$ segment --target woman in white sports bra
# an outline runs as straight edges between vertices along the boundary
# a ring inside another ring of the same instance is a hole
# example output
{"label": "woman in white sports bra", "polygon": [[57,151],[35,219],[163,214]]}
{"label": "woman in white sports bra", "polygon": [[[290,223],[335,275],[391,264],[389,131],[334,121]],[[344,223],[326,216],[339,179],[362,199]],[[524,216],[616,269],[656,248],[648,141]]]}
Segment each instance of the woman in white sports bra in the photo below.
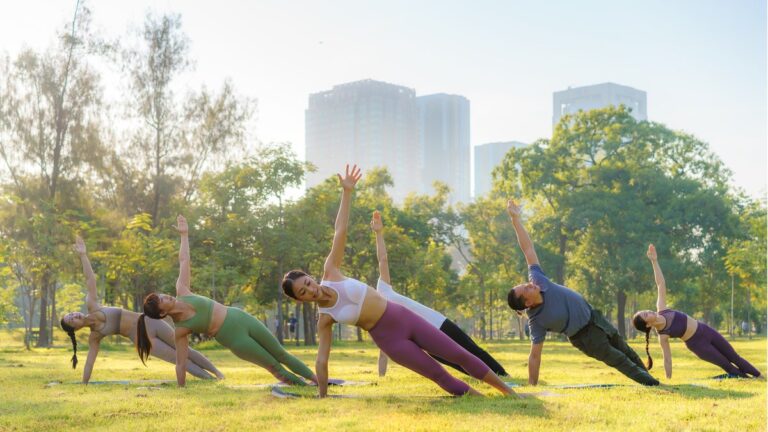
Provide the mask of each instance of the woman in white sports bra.
{"label": "woman in white sports bra", "polygon": [[[441,313],[395,291],[391,285],[386,246],[383,233],[384,227],[379,211],[374,211],[370,225],[376,236],[376,250],[380,276],[375,289],[389,301],[396,303],[407,308],[421,317],[486,364],[491,370],[499,376],[509,376],[504,368],[488,353],[476,344],[473,339],[462,330],[451,320]],[[381,350],[378,362],[379,376],[385,376],[387,368],[387,356]],[[431,355],[437,361],[466,374],[465,370],[458,365],[436,356]]]}
{"label": "woman in white sports bra", "polygon": [[333,322],[355,325],[368,331],[376,344],[392,360],[432,380],[452,395],[481,394],[464,382],[453,377],[425,351],[459,365],[470,375],[491,385],[503,393],[509,395],[514,393],[488,366],[419,316],[402,306],[388,300],[371,287],[360,281],[345,277],[340,269],[344,255],[352,192],[361,175],[360,169],[355,166],[350,170],[347,164],[345,176],[338,175],[343,190],[340,206],[335,225],[335,233],[331,250],[325,262],[323,278],[320,284],[302,270],[293,270],[285,275],[282,285],[285,294],[298,301],[317,302],[319,309],[318,330],[319,346],[316,364],[316,372],[320,397],[327,396],[328,372],[328,360],[331,346]]}
{"label": "woman in white sports bra", "polygon": [[[90,379],[95,361],[99,351],[101,341],[105,336],[120,335],[129,338],[135,345],[136,339],[136,331],[139,314],[125,309],[113,307],[104,307],[98,302],[96,288],[96,279],[86,252],[86,247],[82,238],[78,236],[74,248],[80,257],[87,283],[86,303],[88,310],[88,315],[80,312],[70,312],[63,317],[60,323],[61,327],[69,336],[72,342],[74,353],[72,360],[73,370],[77,364],[77,344],[75,332],[84,327],[90,327],[88,355],[83,373],[82,381],[87,384]],[[166,321],[147,319],[147,329],[152,341],[152,355],[174,364],[176,360],[174,330]],[[190,349],[187,371],[194,376],[204,379],[214,378],[207,371],[213,374],[219,379],[223,379],[224,375],[204,356],[198,352]]]}

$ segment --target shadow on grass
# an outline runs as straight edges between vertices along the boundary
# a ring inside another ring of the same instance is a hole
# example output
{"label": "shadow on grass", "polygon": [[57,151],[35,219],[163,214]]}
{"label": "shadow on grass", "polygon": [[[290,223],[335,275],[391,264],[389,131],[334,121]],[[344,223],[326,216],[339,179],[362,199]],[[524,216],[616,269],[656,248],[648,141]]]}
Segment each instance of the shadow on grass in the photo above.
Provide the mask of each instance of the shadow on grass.
{"label": "shadow on grass", "polygon": [[665,391],[676,395],[691,399],[722,398],[740,399],[753,397],[755,395],[747,392],[724,389],[716,389],[705,386],[707,385],[685,384],[679,384],[681,385],[661,386],[660,385],[659,390]]}
{"label": "shadow on grass", "polygon": [[534,396],[530,396],[522,399],[507,397],[489,397],[483,398],[467,397],[455,398],[447,397],[442,399],[434,398],[443,402],[441,403],[435,403],[431,405],[434,411],[440,412],[464,414],[482,414],[519,415],[538,418],[550,418],[549,412],[545,406],[544,401],[541,397]]}

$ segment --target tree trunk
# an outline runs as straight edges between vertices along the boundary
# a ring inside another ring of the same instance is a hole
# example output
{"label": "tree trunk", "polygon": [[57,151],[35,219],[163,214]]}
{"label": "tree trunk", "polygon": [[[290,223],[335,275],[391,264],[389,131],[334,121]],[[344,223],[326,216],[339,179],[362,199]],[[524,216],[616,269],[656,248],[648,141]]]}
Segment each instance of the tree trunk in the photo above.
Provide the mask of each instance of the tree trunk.
{"label": "tree trunk", "polygon": [[[300,346],[299,337],[299,327],[298,322],[294,325],[295,331],[295,344],[296,346]],[[300,307],[298,303],[296,303],[294,312],[294,316],[296,320],[299,320],[301,316],[300,313]]]}
{"label": "tree trunk", "polygon": [[625,323],[624,318],[626,298],[626,293],[622,290],[617,291],[617,328],[619,332],[620,336],[626,338]]}
{"label": "tree trunk", "polygon": [[161,166],[161,131],[158,125],[156,129],[155,154],[155,173],[153,185],[154,193],[152,207],[152,216],[153,226],[157,226],[159,218],[160,188]]}
{"label": "tree trunk", "polygon": [[495,290],[491,289],[489,295],[489,307],[490,329],[490,340],[494,340],[494,291]]}
{"label": "tree trunk", "polygon": [[362,330],[360,327],[356,327],[357,331],[357,341],[359,342],[363,342]]}
{"label": "tree trunk", "polygon": [[748,339],[751,340],[752,338],[752,331],[751,333],[752,324],[750,320],[751,304],[751,300],[750,289],[748,285],[747,288],[747,298],[746,296],[747,304],[747,321],[748,327],[747,331]]}
{"label": "tree trunk", "polygon": [[485,292],[486,292],[484,280],[481,276],[480,278],[480,283],[481,291],[480,298],[481,302],[480,309],[480,325],[481,339],[486,341],[486,329],[485,308],[485,303],[486,305],[485,296]]}
{"label": "tree trunk", "polygon": [[564,285],[565,267],[565,260],[567,245],[567,237],[562,231],[562,226],[560,225],[561,232],[559,236],[558,247],[559,256],[563,259],[558,263],[555,268],[555,281],[557,284]]}
{"label": "tree trunk", "polygon": [[308,346],[313,345],[312,340],[311,324],[312,318],[310,315],[310,309],[307,303],[303,301],[302,306],[303,329],[304,331],[304,345]]}
{"label": "tree trunk", "polygon": [[57,283],[53,283],[51,289],[51,320],[49,324],[50,328],[49,333],[49,345],[52,346],[53,344],[53,330],[54,324],[57,320],[56,305],[56,295]]}
{"label": "tree trunk", "polygon": [[42,290],[41,293],[40,308],[39,331],[39,336],[35,347],[48,347],[49,334],[48,329],[48,311],[49,281],[49,273],[47,269],[44,272],[41,286]]}

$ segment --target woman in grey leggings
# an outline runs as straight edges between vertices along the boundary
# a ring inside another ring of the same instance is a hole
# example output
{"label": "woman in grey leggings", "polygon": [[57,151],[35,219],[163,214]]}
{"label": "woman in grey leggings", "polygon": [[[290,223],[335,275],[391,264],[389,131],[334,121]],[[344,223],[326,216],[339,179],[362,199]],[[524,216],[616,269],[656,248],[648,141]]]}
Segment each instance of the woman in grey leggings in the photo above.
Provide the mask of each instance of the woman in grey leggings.
{"label": "woman in grey leggings", "polygon": [[[60,323],[62,328],[69,336],[73,344],[74,352],[72,359],[73,369],[77,364],[77,342],[74,333],[84,327],[90,327],[88,354],[84,370],[82,381],[88,383],[97,357],[101,341],[105,336],[120,335],[129,338],[135,345],[136,339],[136,332],[139,313],[115,307],[104,307],[98,302],[96,288],[96,279],[86,252],[86,248],[82,239],[78,235],[74,248],[80,257],[87,283],[88,292],[86,296],[86,303],[88,310],[88,314],[77,312],[70,312],[63,317]],[[147,319],[147,331],[152,341],[152,355],[175,364],[175,341],[173,328],[164,321]],[[189,350],[189,361],[187,365],[187,371],[198,378],[207,379],[213,379],[212,373],[217,379],[223,379],[224,375],[202,354],[193,350]]]}
{"label": "woman in grey leggings", "polygon": [[653,364],[649,349],[649,335],[652,328],[659,334],[659,340],[662,350],[665,370],[667,378],[671,378],[672,374],[671,351],[669,341],[669,337],[680,337],[685,343],[687,348],[703,360],[719,366],[731,376],[746,377],[750,375],[758,378],[761,374],[751,363],[739,356],[729,342],[715,330],[706,324],[698,321],[682,312],[667,308],[666,301],[666,287],[664,277],[658,263],[655,247],[651,244],[648,249],[647,255],[652,264],[658,291],[657,302],[657,312],[647,310],[637,312],[633,318],[633,324],[637,330],[646,333],[646,351],[648,355],[648,370]]}

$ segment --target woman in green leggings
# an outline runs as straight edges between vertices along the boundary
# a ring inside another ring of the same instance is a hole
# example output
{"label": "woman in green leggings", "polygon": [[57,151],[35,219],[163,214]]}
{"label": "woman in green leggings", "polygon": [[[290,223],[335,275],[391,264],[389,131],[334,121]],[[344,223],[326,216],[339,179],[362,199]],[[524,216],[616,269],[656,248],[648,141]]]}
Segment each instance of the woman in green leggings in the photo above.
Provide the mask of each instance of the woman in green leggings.
{"label": "woman in green leggings", "polygon": [[[137,326],[138,333],[137,348],[142,362],[148,358],[151,348],[151,344],[145,326],[145,316],[156,320],[169,315],[175,323],[176,363],[177,382],[179,386],[185,386],[185,374],[188,351],[188,335],[194,332],[213,336],[220,343],[231,350],[236,356],[265,368],[283,383],[302,385],[307,384],[297,374],[314,383],[318,380],[312,371],[298,359],[287,352],[260,321],[242,310],[232,307],[227,307],[211,299],[193,294],[190,288],[191,273],[187,224],[184,216],[177,216],[177,228],[181,236],[181,244],[179,253],[180,271],[176,286],[177,297],[163,294],[152,293],[145,298],[143,306],[144,313],[140,315]],[[283,365],[287,366],[294,374],[286,370]]]}

